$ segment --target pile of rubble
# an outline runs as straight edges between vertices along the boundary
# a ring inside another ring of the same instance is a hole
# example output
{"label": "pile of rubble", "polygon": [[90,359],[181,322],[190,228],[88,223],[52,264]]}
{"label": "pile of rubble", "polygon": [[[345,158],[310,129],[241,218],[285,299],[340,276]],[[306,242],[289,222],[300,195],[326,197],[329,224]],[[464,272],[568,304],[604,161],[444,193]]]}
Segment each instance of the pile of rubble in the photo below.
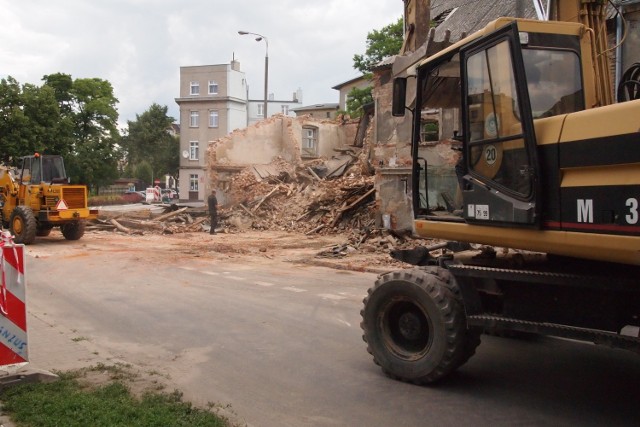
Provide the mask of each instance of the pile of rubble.
{"label": "pile of rubble", "polygon": [[344,167],[344,173],[335,178],[322,177],[324,168],[322,164],[304,164],[294,167],[282,161],[272,163],[271,174],[263,178],[252,168],[248,168],[236,176],[231,182],[227,203],[228,208],[220,216],[228,226],[240,229],[246,228],[292,231],[308,234],[319,233],[324,234],[371,228],[375,226],[375,191],[372,176],[365,176],[360,173],[354,157],[350,157]]}
{"label": "pile of rubble", "polygon": [[[350,153],[343,154],[331,162],[313,161],[294,166],[282,160],[276,160],[272,164],[248,167],[234,176],[225,192],[225,204],[219,211],[219,227],[227,233],[237,233],[248,230],[264,230],[294,232],[308,235],[323,234],[338,234],[344,236],[345,243],[323,251],[317,255],[326,258],[344,257],[357,251],[361,253],[382,252],[387,253],[392,250],[412,248],[420,244],[407,232],[395,232],[376,226],[376,203],[374,179],[362,166],[357,156]],[[165,212],[153,214],[149,211],[108,216],[102,215],[90,228],[101,230],[115,230],[129,234],[158,233],[169,234],[204,231],[209,230],[209,219],[206,207],[197,208],[172,205],[166,207]]]}
{"label": "pile of rubble", "polygon": [[119,231],[127,234],[140,235],[146,232],[164,234],[170,234],[203,231],[203,227],[208,224],[209,218],[205,209],[195,209],[187,207],[178,208],[176,204],[165,206],[165,212],[155,216],[150,209],[111,214],[107,212],[101,212],[99,218],[87,226],[87,230]]}

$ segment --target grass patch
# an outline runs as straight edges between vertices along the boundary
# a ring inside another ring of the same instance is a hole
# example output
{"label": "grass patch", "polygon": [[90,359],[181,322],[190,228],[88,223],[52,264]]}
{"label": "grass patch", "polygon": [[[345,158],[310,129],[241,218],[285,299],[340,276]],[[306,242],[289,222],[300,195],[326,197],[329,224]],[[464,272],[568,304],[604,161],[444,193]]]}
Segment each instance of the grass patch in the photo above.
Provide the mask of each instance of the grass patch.
{"label": "grass patch", "polygon": [[[182,393],[176,391],[169,393],[146,391],[137,397],[122,380],[131,380],[134,374],[127,374],[127,368],[122,366],[110,367],[102,365],[92,369],[59,373],[59,380],[50,383],[22,384],[7,388],[0,396],[3,413],[8,415],[18,425],[26,427],[51,427],[55,426],[78,427],[92,426],[97,427],[163,426],[218,427],[225,427],[229,425],[226,420],[204,409],[197,408],[182,400]],[[101,370],[110,376],[108,381],[92,384],[86,382],[87,374]]]}

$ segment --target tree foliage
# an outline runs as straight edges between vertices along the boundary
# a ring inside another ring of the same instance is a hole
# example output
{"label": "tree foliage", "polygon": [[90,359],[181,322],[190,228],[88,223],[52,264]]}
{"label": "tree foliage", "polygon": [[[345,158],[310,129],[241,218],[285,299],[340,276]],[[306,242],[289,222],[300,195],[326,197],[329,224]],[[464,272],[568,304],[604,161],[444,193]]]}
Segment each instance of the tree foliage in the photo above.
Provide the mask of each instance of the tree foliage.
{"label": "tree foliage", "polygon": [[95,78],[73,80],[70,75],[59,73],[42,77],[44,84],[40,86],[29,84],[21,85],[12,77],[0,80],[0,157],[3,162],[15,164],[19,157],[37,152],[62,155],[65,159],[68,174],[74,182],[87,183],[90,187],[99,188],[116,178],[118,154],[116,148],[119,137],[116,126],[118,115],[116,106],[119,101],[115,98],[111,84],[107,81]]}
{"label": "tree foliage", "polygon": [[56,119],[58,115],[57,105],[51,91],[30,85],[21,86],[16,80],[10,77],[0,80],[0,155],[3,162],[8,163],[22,155],[31,154],[36,151],[43,151],[50,136],[49,129],[56,126]]}
{"label": "tree foliage", "polygon": [[373,102],[372,92],[372,88],[370,85],[369,87],[362,89],[355,87],[351,89],[347,96],[346,104],[347,108],[347,112],[351,118],[357,118],[362,116],[363,112],[363,107],[367,104]]}
{"label": "tree foliage", "polygon": [[355,54],[353,58],[354,68],[365,74],[369,74],[375,65],[385,58],[399,53],[402,46],[404,33],[402,16],[394,23],[388,25],[379,30],[374,30],[368,33],[367,37],[365,54]]}
{"label": "tree foliage", "polygon": [[153,103],[142,115],[136,115],[136,121],[128,121],[128,130],[126,136],[122,140],[122,146],[127,166],[127,170],[133,177],[142,179],[150,183],[149,174],[155,179],[163,175],[177,176],[179,165],[179,139],[168,132],[175,119],[167,115],[168,107]]}

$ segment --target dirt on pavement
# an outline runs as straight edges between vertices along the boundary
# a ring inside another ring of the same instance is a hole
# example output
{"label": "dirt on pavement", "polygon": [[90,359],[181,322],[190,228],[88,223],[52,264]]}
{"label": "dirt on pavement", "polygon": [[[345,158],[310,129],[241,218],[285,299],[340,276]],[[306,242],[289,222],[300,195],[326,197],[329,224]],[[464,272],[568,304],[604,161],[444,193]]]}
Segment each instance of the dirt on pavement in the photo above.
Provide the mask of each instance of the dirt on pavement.
{"label": "dirt on pavement", "polygon": [[27,246],[27,253],[36,257],[61,256],[86,256],[97,250],[104,251],[131,252],[131,257],[159,262],[169,259],[178,264],[182,258],[198,258],[245,263],[271,263],[275,261],[314,265],[356,271],[364,271],[380,273],[410,266],[390,258],[389,251],[393,246],[383,237],[376,242],[356,249],[341,234],[315,235],[311,236],[294,232],[263,230],[249,230],[238,232],[221,232],[211,235],[207,232],[195,232],[170,234],[147,233],[140,235],[132,235],[111,231],[87,231],[84,237],[78,242],[66,242],[58,230],[54,229],[49,236],[37,238],[35,244]]}

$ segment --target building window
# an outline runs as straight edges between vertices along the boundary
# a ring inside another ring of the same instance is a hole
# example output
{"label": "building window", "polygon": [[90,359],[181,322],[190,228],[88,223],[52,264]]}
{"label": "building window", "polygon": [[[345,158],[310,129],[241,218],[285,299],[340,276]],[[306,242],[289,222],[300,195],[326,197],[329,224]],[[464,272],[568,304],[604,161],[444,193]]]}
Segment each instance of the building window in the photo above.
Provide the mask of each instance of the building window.
{"label": "building window", "polygon": [[208,86],[208,92],[210,95],[217,94],[218,94],[218,84],[214,81],[209,81]]}
{"label": "building window", "polygon": [[189,160],[198,160],[199,150],[199,142],[197,141],[190,141],[190,151]]}
{"label": "building window", "polygon": [[258,104],[257,107],[257,116],[262,116],[264,115],[263,110],[264,105],[262,104]]}
{"label": "building window", "polygon": [[196,111],[191,111],[190,114],[190,127],[198,127],[199,125],[199,113]]}
{"label": "building window", "polygon": [[287,105],[283,105],[282,104],[281,109],[283,115],[288,115],[289,111],[289,106]]}
{"label": "building window", "polygon": [[317,155],[318,132],[318,128],[314,127],[304,127],[302,131],[302,156],[312,156],[312,157]]}
{"label": "building window", "polygon": [[191,191],[198,191],[198,175],[196,174],[190,174],[189,183],[190,192]]}
{"label": "building window", "polygon": [[420,137],[421,135],[420,142],[430,142],[439,140],[439,127],[438,122],[432,121],[422,121],[420,128]]}
{"label": "building window", "polygon": [[199,95],[199,82],[190,82],[190,94],[193,95]]}
{"label": "building window", "polygon": [[326,112],[326,118],[331,118],[331,112]]}
{"label": "building window", "polygon": [[219,120],[218,111],[212,109],[209,113],[209,127],[216,128],[219,126]]}

